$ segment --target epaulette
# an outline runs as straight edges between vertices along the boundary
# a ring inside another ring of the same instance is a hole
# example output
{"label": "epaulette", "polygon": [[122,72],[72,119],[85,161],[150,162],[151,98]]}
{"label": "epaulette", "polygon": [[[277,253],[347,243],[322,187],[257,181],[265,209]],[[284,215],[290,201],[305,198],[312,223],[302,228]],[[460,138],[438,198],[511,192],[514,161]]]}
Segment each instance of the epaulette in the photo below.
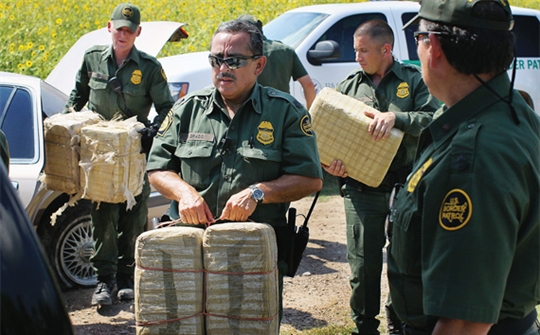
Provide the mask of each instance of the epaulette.
{"label": "epaulette", "polygon": [[283,99],[289,102],[294,105],[297,109],[305,107],[295,98],[291,95],[289,94],[276,89],[275,88],[267,87],[266,90],[267,95],[271,98],[278,98]]}
{"label": "epaulette", "polygon": [[208,101],[210,97],[212,94],[214,86],[210,85],[202,89],[197,90],[187,94],[183,97],[179,99],[176,103],[177,104],[181,105],[191,100]]}
{"label": "epaulette", "polygon": [[95,45],[89,48],[85,51],[85,54],[89,54],[95,52],[102,52],[106,50],[111,46],[108,45]]}

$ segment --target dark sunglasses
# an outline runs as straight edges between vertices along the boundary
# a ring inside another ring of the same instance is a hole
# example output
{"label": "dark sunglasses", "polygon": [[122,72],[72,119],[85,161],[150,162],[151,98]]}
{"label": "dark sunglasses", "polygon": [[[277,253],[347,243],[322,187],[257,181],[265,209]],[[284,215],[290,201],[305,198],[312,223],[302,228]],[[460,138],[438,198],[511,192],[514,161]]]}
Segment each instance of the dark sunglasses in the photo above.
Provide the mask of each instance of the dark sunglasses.
{"label": "dark sunglasses", "polygon": [[261,57],[261,55],[245,56],[238,56],[225,58],[221,58],[213,55],[209,55],[208,57],[210,65],[215,68],[219,68],[224,62],[230,70],[234,70],[246,66],[248,62],[248,60],[253,59],[257,59]]}
{"label": "dark sunglasses", "polygon": [[414,32],[413,36],[414,36],[416,43],[418,46],[420,37],[425,36],[426,38],[429,34],[440,35],[450,35],[450,34],[446,32],[432,31],[416,31],[418,32]]}

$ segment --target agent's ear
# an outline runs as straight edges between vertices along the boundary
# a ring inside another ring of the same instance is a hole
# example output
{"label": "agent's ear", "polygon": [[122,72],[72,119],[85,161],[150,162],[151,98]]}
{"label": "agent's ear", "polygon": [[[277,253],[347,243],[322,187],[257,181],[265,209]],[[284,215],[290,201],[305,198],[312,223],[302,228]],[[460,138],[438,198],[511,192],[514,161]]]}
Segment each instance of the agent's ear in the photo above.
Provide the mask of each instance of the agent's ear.
{"label": "agent's ear", "polygon": [[262,56],[254,61],[256,61],[255,75],[256,73],[257,77],[259,75],[262,73],[267,62],[267,60],[266,56]]}

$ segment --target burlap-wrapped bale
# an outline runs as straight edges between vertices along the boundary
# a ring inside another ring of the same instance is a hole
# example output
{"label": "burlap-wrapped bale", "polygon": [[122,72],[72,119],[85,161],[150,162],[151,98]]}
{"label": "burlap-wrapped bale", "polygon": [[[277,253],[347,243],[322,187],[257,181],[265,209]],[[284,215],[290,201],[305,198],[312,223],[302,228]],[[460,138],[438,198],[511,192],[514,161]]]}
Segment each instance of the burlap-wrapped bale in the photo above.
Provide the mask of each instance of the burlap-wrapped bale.
{"label": "burlap-wrapped bale", "polygon": [[101,119],[99,114],[89,111],[64,114],[56,114],[44,120],[45,156],[45,162],[44,173],[41,180],[46,188],[50,190],[54,190],[70,194],[75,194],[81,191],[79,163],[80,139],[81,129],[86,126],[98,123]]}
{"label": "burlap-wrapped bale", "polygon": [[279,333],[279,305],[277,261],[277,247],[274,229],[270,225],[259,223],[248,222],[242,223],[236,222],[213,225],[206,229],[203,239],[204,266],[207,274],[206,283],[206,331],[207,335],[260,334],[270,335]]}
{"label": "burlap-wrapped bale", "polygon": [[188,227],[168,227],[145,232],[137,238],[135,256],[136,260],[135,281],[135,315],[138,335],[159,335],[168,334],[201,335],[205,334],[203,310],[204,304],[204,287],[202,245],[203,229]]}
{"label": "burlap-wrapped bale", "polygon": [[320,159],[323,164],[328,165],[334,160],[339,159],[344,163],[349,176],[371,187],[376,187],[380,185],[386,174],[403,138],[403,132],[395,128],[391,130],[391,134],[388,138],[378,141],[374,141],[368,131],[368,125],[372,119],[363,114],[365,110],[375,110],[371,107],[358,100],[340,93],[330,88],[324,88],[317,95],[310,109],[310,113],[312,117],[312,128],[316,133]]}
{"label": "burlap-wrapped bale", "polygon": [[81,158],[80,162],[81,172],[81,182],[84,188],[84,197],[96,202],[121,203],[127,201],[128,210],[135,204],[135,197],[141,193],[146,165],[145,155],[141,151],[141,135],[139,131],[145,126],[134,117],[123,121],[103,121],[96,124],[82,128],[81,143]]}

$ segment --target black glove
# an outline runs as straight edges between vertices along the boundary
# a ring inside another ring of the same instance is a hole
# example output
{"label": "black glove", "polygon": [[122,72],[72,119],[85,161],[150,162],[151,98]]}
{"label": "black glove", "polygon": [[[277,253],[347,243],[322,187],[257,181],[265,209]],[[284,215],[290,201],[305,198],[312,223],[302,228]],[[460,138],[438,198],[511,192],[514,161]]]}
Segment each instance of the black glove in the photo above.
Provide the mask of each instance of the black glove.
{"label": "black glove", "polygon": [[158,131],[159,127],[157,124],[152,124],[140,130],[141,136],[142,134],[141,141],[141,153],[145,153],[147,156],[151,148],[153,142],[153,138],[154,138]]}

